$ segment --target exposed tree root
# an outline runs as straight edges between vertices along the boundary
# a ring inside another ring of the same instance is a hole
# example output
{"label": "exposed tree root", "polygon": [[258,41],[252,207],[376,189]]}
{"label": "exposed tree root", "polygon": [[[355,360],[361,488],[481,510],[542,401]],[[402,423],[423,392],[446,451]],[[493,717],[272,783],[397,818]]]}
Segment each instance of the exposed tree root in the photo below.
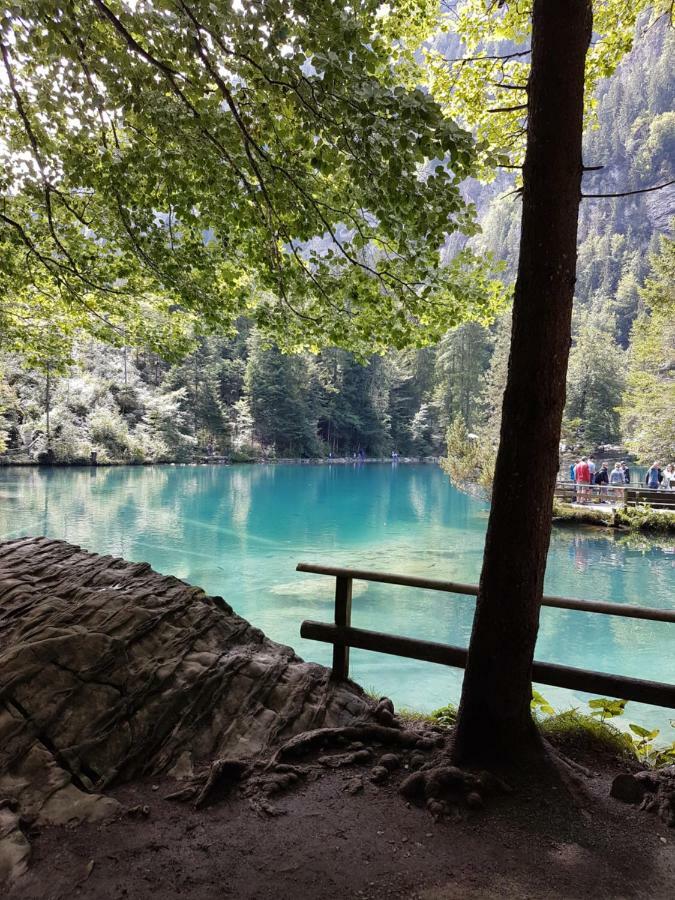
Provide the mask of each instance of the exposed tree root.
{"label": "exposed tree root", "polygon": [[545,742],[549,754],[563,766],[578,774],[590,779],[594,777],[594,773],[587,768],[556,749],[547,742]]}
{"label": "exposed tree root", "polygon": [[434,820],[449,815],[457,815],[459,806],[464,805],[472,809],[481,808],[484,804],[484,798],[499,793],[508,793],[512,788],[500,778],[484,770],[476,773],[462,769],[450,764],[445,754],[441,759],[425,765],[421,770],[414,772],[405,779],[400,786],[400,791],[407,800],[418,805],[425,804]]}
{"label": "exposed tree root", "polygon": [[639,808],[648,812],[654,813],[669,827],[675,827],[675,764],[659,770],[647,770],[632,774],[624,773],[617,775],[612,784],[611,795],[617,799],[627,803],[639,804]]}
{"label": "exposed tree root", "polygon": [[363,724],[338,728],[321,728],[296,736],[280,747],[271,760],[270,765],[274,765],[278,761],[291,758],[298,758],[318,749],[325,749],[331,746],[343,745],[349,742],[376,742],[386,746],[397,746],[405,748],[419,747],[421,741],[428,742],[428,749],[432,748],[438,736],[434,737],[434,742],[416,732],[397,729],[375,724]]}

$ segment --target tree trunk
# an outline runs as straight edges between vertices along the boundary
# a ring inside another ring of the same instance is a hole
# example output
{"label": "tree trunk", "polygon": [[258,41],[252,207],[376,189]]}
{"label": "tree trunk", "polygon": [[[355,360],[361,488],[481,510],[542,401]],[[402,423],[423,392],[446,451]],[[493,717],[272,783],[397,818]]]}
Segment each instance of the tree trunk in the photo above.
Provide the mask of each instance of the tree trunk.
{"label": "tree trunk", "polygon": [[50,363],[47,363],[46,376],[45,406],[46,412],[46,429],[47,449],[51,449],[51,429],[50,425],[51,403],[51,368]]}
{"label": "tree trunk", "polygon": [[576,268],[577,221],[581,195],[584,65],[591,34],[592,13],[590,0],[535,0],[533,9],[532,60],[529,85],[527,146],[523,175],[523,209],[518,270],[514,299],[510,357],[483,566],[453,751],[456,762],[473,762],[486,758],[516,759],[538,750],[539,739],[531,717],[531,674],[551,528],[552,501],[558,464],[560,434],[571,333],[571,318]]}

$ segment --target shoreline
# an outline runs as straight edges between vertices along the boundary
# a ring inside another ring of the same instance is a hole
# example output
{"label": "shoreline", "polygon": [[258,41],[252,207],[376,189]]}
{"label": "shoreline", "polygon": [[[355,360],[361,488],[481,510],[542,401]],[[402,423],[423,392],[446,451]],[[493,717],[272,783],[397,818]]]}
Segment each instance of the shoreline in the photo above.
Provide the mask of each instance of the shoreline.
{"label": "shoreline", "polygon": [[89,468],[171,466],[197,466],[268,465],[359,465],[378,464],[403,465],[418,464],[438,464],[440,457],[431,456],[421,457],[399,457],[396,461],[389,457],[374,457],[363,459],[348,457],[327,458],[323,457],[302,458],[288,457],[263,458],[244,460],[233,460],[227,457],[208,457],[204,456],[185,461],[171,460],[166,461],[132,460],[96,461],[84,460],[43,462],[36,460],[10,460],[0,459],[0,468],[39,468],[43,469],[64,468]]}
{"label": "shoreline", "polygon": [[[57,469],[87,469],[91,471],[101,468],[190,467],[216,467],[272,465],[313,466],[338,466],[388,465],[393,468],[399,465],[438,465],[440,457],[400,457],[395,461],[388,457],[374,457],[363,460],[350,457],[337,457],[329,459],[324,457],[303,458],[285,457],[232,461],[225,457],[198,457],[189,461],[93,461],[88,460],[43,462],[35,460],[12,461],[0,458],[0,471],[12,469],[38,469],[43,471]],[[608,507],[604,509],[579,507],[555,501],[551,524],[560,527],[591,527],[607,531],[624,533],[637,532],[647,535],[675,534],[675,511],[642,507],[634,508]],[[466,486],[457,489],[477,500],[488,502],[476,491],[467,490]]]}
{"label": "shoreline", "polygon": [[552,520],[554,526],[565,527],[573,527],[588,526],[626,534],[637,532],[655,537],[660,534],[675,534],[675,510],[639,507],[609,507],[605,508],[575,506],[555,501]]}

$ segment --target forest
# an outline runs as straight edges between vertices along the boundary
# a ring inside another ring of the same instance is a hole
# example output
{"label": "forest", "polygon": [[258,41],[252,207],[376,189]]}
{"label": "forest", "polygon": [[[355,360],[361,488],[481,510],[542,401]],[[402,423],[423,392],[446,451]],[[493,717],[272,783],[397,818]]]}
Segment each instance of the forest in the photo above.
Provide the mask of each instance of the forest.
{"label": "forest", "polygon": [[[470,181],[463,187],[467,199],[476,205],[481,232],[470,238],[449,237],[445,251],[449,255],[465,242],[480,256],[501,262],[502,311],[490,325],[471,321],[449,329],[439,340],[419,349],[391,350],[373,355],[332,348],[297,354],[283,352],[250,319],[240,318],[229,336],[194,331],[186,337],[182,357],[169,358],[145,347],[110,346],[89,335],[51,346],[46,356],[5,345],[0,358],[0,460],[34,459],[50,445],[59,461],[85,460],[96,450],[100,462],[181,461],[210,452],[241,462],[258,458],[344,456],[363,450],[369,456],[438,456],[446,453],[449,428],[451,447],[469,434],[479,469],[491,470],[498,438],[502,395],[506,379],[510,330],[508,299],[515,274],[521,208],[512,175],[502,172],[493,182]],[[669,233],[675,210],[675,185],[663,190],[613,198],[585,199],[581,206],[575,307],[562,442],[587,451],[601,445],[620,445],[643,463],[675,456],[675,295],[675,253]],[[584,160],[602,170],[589,173],[584,188],[625,193],[675,178],[675,119],[672,77],[675,43],[672,30],[661,20],[647,31],[611,78],[600,82],[595,92],[593,116],[584,136]],[[458,40],[453,34],[437,38],[437,49],[449,55],[456,51]]]}

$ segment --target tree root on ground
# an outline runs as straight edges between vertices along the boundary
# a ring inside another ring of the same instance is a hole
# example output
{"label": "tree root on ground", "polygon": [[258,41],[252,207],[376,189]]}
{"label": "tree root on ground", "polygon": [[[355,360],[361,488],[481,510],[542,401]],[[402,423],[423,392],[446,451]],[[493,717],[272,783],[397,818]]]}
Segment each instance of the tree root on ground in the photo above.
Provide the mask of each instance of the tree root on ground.
{"label": "tree root on ground", "polygon": [[451,764],[447,755],[443,754],[440,759],[426,764],[418,771],[411,773],[401,784],[399,790],[408,801],[417,805],[425,805],[435,820],[448,816],[457,817],[461,806],[465,806],[471,809],[483,808],[485,797],[501,793],[510,793],[512,789],[503,779],[485,770],[475,772],[466,770]]}
{"label": "tree root on ground", "polygon": [[611,787],[611,796],[624,802],[639,805],[639,809],[656,814],[660,820],[669,827],[675,827],[675,765],[670,765],[658,770],[645,770],[634,774],[622,773],[616,776]]}
{"label": "tree root on ground", "polygon": [[406,801],[419,806],[425,806],[436,821],[445,817],[459,818],[462,809],[477,810],[485,806],[487,799],[516,792],[536,778],[555,790],[560,787],[581,810],[588,806],[588,795],[579,776],[594,777],[587,768],[570,759],[545,741],[539,753],[526,763],[525,772],[515,773],[513,782],[487,769],[462,768],[453,764],[450,757],[451,733],[446,729],[421,724],[404,728],[396,717],[390,700],[382,697],[376,710],[387,710],[387,726],[374,722],[363,722],[341,727],[324,727],[297,734],[278,748],[269,759],[259,758],[253,762],[222,758],[193,778],[189,786],[169,795],[168,799],[192,802],[198,808],[223,799],[236,788],[240,796],[249,798],[260,814],[277,815],[284,811],[268,805],[269,798],[277,797],[294,788],[301,782],[319,778],[328,770],[369,767],[345,783],[345,791],[352,794],[362,791],[367,781],[377,786],[395,782]]}
{"label": "tree root on ground", "polygon": [[[418,768],[428,762],[428,754],[443,747],[445,740],[444,731],[428,727],[417,730],[402,727],[395,715],[391,700],[382,697],[372,715],[388,724],[366,721],[347,726],[317,728],[296,735],[284,743],[267,759],[260,757],[254,760],[223,758],[211,763],[208,768],[194,776],[185,787],[166,795],[165,799],[194,803],[197,809],[223,799],[236,788],[242,796],[259,799],[281,794],[296,786],[300,781],[316,779],[325,771],[357,766],[372,765],[369,780],[376,785],[388,781],[391,773],[400,768]],[[377,748],[399,753],[386,752],[377,760]]]}

